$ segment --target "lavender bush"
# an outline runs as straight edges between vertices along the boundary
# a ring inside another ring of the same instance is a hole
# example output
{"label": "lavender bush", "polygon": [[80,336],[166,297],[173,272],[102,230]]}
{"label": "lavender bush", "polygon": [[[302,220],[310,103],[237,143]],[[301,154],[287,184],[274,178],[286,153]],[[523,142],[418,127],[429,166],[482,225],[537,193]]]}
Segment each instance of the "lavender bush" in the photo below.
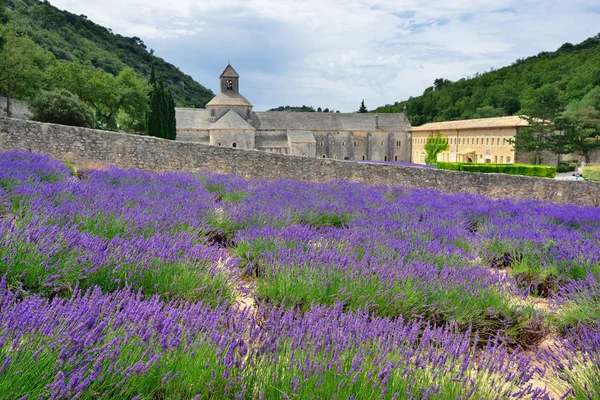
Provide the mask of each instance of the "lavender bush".
{"label": "lavender bush", "polygon": [[[342,182],[311,184],[288,181],[245,180],[228,175],[172,173],[154,174],[114,168],[76,172],[56,160],[24,152],[0,153],[0,325],[0,398],[421,398],[550,398],[557,392],[582,398],[597,395],[598,347],[600,248],[600,210],[532,201],[492,200],[476,195],[448,195],[433,191]],[[553,351],[535,349],[555,328],[559,337]],[[256,305],[244,308],[239,304],[245,296],[255,297]],[[543,297],[552,307],[538,307]]]}

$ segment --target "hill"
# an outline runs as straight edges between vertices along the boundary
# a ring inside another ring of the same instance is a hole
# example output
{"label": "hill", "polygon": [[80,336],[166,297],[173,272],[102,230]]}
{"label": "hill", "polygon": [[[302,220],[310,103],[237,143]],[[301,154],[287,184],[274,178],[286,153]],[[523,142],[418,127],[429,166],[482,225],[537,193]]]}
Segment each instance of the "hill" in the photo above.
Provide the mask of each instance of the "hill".
{"label": "hill", "polygon": [[8,20],[27,32],[37,44],[54,54],[58,60],[76,61],[94,66],[116,75],[124,68],[130,67],[145,76],[149,76],[151,63],[154,63],[156,71],[162,75],[166,85],[172,90],[177,106],[202,107],[214,96],[212,91],[194,81],[190,76],[183,73],[175,66],[152,54],[140,38],[134,37],[125,37],[114,33],[110,30],[91,21],[84,15],[76,15],[69,12],[60,10],[48,3],[35,0],[5,0]]}
{"label": "hill", "polygon": [[434,85],[425,89],[423,95],[389,105],[378,107],[375,111],[379,113],[401,112],[405,104],[408,108],[409,118],[413,126],[430,122],[512,115],[524,112],[527,103],[536,90],[546,85],[553,85],[559,90],[563,107],[574,100],[579,100],[596,86],[600,86],[600,34],[575,45],[567,42],[554,52],[543,52],[535,56],[518,60],[510,66],[453,82],[442,78],[435,80]]}

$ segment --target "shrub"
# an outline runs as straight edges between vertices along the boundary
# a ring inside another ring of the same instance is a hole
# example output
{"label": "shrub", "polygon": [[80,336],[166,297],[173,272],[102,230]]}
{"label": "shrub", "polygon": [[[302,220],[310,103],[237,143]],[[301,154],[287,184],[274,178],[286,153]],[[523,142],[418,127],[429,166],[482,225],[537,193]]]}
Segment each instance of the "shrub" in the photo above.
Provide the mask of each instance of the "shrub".
{"label": "shrub", "polygon": [[600,166],[591,166],[587,167],[583,167],[583,176],[588,179],[596,181],[600,181]]}
{"label": "shrub", "polygon": [[561,164],[557,167],[556,171],[560,173],[571,172],[575,171],[576,169],[576,165],[570,164]]}
{"label": "shrub", "polygon": [[54,123],[73,126],[88,127],[92,127],[94,123],[94,115],[87,105],[75,95],[65,89],[59,89],[51,91],[42,91],[29,105],[33,115],[33,119],[42,122]]}
{"label": "shrub", "polygon": [[557,168],[549,166],[518,164],[488,164],[466,163],[437,162],[437,168],[440,169],[471,172],[492,173],[500,173],[518,175],[554,178],[556,174]]}

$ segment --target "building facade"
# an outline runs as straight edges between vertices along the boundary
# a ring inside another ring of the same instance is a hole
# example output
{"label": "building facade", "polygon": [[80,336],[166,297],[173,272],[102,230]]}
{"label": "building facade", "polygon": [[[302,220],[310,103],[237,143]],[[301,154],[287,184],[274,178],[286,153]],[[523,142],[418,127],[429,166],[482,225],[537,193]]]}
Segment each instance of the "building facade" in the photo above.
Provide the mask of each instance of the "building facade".
{"label": "building facade", "polygon": [[177,130],[177,140],[197,142],[218,146],[254,149],[277,153],[343,160],[368,160],[409,162],[411,158],[411,127],[405,112],[401,114],[347,113],[297,112],[254,112],[252,104],[239,92],[239,76],[232,66],[228,65],[220,76],[220,93],[207,104],[205,109],[176,108]]}
{"label": "building facade", "polygon": [[528,125],[527,121],[517,116],[502,117],[431,123],[412,128],[412,140],[411,159],[413,163],[425,164],[425,151],[424,147],[429,137],[433,137],[438,133],[448,140],[449,149],[438,154],[438,161],[507,164],[515,163],[516,154],[513,146],[509,140],[514,139],[517,132]]}

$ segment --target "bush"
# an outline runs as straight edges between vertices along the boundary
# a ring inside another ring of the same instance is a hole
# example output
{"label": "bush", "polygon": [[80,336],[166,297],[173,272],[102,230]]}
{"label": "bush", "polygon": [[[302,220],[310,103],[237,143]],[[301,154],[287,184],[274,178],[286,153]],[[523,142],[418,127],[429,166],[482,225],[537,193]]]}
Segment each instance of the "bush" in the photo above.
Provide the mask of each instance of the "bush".
{"label": "bush", "polygon": [[491,164],[463,163],[437,162],[437,168],[440,169],[471,172],[492,173],[500,173],[518,175],[554,178],[557,170],[556,167],[536,165],[516,164]]}
{"label": "bush", "polygon": [[29,105],[33,115],[33,119],[42,122],[54,123],[73,126],[88,127],[93,127],[94,123],[94,114],[82,100],[72,93],[65,89],[59,89],[51,91],[42,91]]}
{"label": "bush", "polygon": [[575,171],[576,169],[576,165],[570,164],[559,164],[557,168],[557,172],[562,173]]}
{"label": "bush", "polygon": [[585,178],[596,181],[600,181],[600,166],[590,166],[588,167],[584,167],[582,173]]}

